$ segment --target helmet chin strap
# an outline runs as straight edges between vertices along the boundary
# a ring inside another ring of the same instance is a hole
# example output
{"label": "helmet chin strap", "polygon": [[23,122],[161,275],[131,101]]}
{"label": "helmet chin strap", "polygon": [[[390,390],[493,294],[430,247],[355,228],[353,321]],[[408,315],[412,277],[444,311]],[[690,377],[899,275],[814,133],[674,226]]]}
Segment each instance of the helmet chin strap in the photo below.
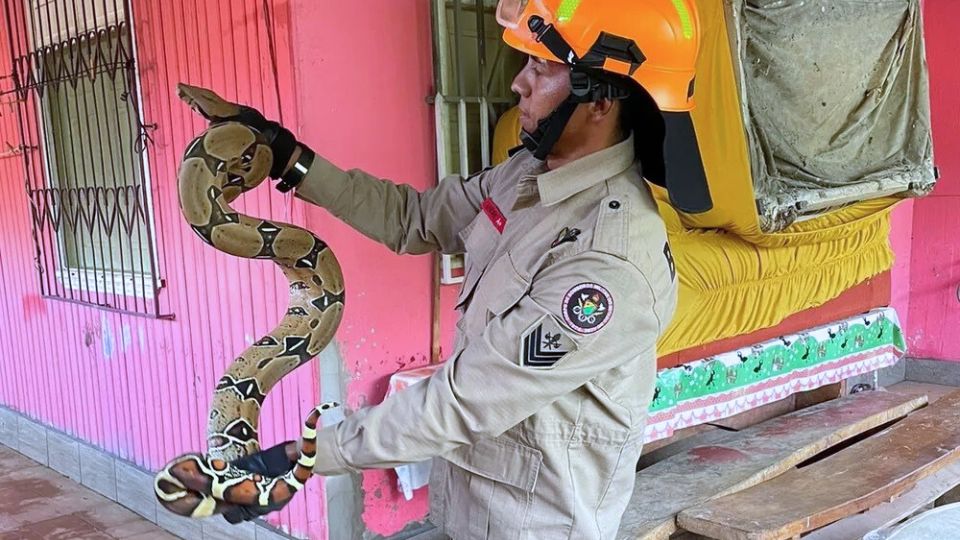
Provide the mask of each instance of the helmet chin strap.
{"label": "helmet chin strap", "polygon": [[532,134],[523,129],[520,135],[521,141],[526,149],[530,151],[536,159],[543,161],[547,157],[562,134],[579,103],[573,100],[571,95],[556,109],[547,117],[539,121],[537,128]]}
{"label": "helmet chin strap", "polygon": [[571,93],[550,115],[538,122],[537,128],[532,134],[523,129],[520,136],[522,144],[539,160],[545,160],[561,136],[578,105],[582,103],[589,103],[602,99],[623,99],[629,96],[629,91],[618,87],[604,80],[602,74],[571,66],[570,76],[571,82]]}
{"label": "helmet chin strap", "polygon": [[542,18],[535,16],[528,21],[529,28],[537,35],[537,40],[545,45],[557,59],[562,59],[570,68],[571,94],[551,114],[539,122],[536,130],[532,134],[523,129],[521,136],[522,144],[539,160],[545,160],[565,129],[577,106],[581,103],[588,103],[603,99],[626,99],[630,94],[630,90],[621,86],[595,66],[581,60],[552,24],[548,26]]}

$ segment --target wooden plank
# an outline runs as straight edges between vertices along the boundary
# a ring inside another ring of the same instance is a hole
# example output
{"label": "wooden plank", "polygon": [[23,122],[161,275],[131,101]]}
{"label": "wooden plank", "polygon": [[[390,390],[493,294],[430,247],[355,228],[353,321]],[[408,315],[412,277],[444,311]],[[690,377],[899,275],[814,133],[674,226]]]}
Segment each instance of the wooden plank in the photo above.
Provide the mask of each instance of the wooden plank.
{"label": "wooden plank", "polygon": [[638,474],[632,497],[623,517],[618,539],[665,538],[676,530],[675,517],[680,511],[717,497],[744,489],[776,476],[830,447],[863,432],[902,417],[926,403],[926,396],[905,396],[888,392],[865,392],[828,402],[770,420],[702,446],[696,447],[651,466]]}
{"label": "wooden plank", "polygon": [[[729,437],[729,432],[707,424],[701,424],[678,431],[674,436],[644,446],[642,454],[637,466],[638,472],[668,458],[697,446],[702,446],[711,444],[717,440]],[[657,444],[664,442],[667,444]]]}
{"label": "wooden plank", "polygon": [[678,517],[679,525],[689,531],[724,540],[770,540],[791,538],[876,506],[909,490],[919,481],[935,473],[960,458],[960,391],[957,391],[881,432],[803,469],[796,469],[749,489],[684,510]]}
{"label": "wooden plank", "polygon": [[910,381],[904,381],[887,387],[889,391],[907,395],[927,395],[929,404],[934,403],[944,396],[957,390],[958,387]]}
{"label": "wooden plank", "polygon": [[849,538],[861,538],[870,533],[895,524],[919,510],[954,487],[960,484],[960,461],[956,461],[935,474],[921,481],[911,490],[895,500],[881,504],[863,513],[849,517],[812,532],[808,535],[804,536],[804,540],[831,540]]}

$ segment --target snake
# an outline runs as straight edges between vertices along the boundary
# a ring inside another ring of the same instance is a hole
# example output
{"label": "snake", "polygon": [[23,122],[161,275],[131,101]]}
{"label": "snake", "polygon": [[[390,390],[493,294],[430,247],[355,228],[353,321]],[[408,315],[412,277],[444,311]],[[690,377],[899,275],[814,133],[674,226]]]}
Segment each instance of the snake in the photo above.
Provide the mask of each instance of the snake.
{"label": "snake", "polygon": [[226,101],[211,90],[180,83],[177,87],[179,97],[209,122],[208,127],[189,143],[178,166],[178,192],[182,217],[203,242],[224,253],[243,258],[273,260],[289,282],[288,309],[274,329],[244,350],[229,366],[214,388],[206,429],[207,453],[188,453],[171,460],[154,476],[154,491],[160,504],[175,514],[199,519],[222,513],[236,505],[276,509],[289,502],[311,476],[316,457],[316,432],[320,416],[338,404],[324,403],[311,410],[305,418],[295,466],[283,476],[269,477],[231,465],[231,461],[260,451],[258,432],[260,411],[268,393],[284,376],[313,359],[332,339],[341,321],[344,303],[344,281],[339,262],[327,244],[310,231],[295,225],[240,214],[231,205],[239,196],[259,186],[268,175],[274,158],[266,137],[256,129],[237,120],[242,106]]}

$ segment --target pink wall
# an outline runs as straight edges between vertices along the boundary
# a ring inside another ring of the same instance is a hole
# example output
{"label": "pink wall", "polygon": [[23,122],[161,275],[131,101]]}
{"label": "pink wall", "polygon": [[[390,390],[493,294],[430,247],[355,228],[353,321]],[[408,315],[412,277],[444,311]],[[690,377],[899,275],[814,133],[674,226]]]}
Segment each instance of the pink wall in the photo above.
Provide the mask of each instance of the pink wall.
{"label": "pink wall", "polygon": [[[279,117],[281,104],[285,121],[297,123],[297,101],[293,92],[289,5],[279,0],[270,3],[279,67],[276,86],[269,55],[267,19],[262,0],[133,0],[146,124],[158,124],[148,153],[161,277],[167,282],[160,299],[176,320],[168,321],[139,318],[41,298],[32,258],[33,246],[24,186],[23,161],[17,156],[0,157],[0,346],[0,403],[144,467],[154,470],[181,452],[204,450],[205,417],[213,387],[231,359],[276,324],[285,307],[287,291],[284,279],[272,264],[228,257],[201,243],[179,214],[176,187],[176,167],[187,141],[202,129],[204,123],[173,95],[176,81],[212,86],[229,98],[262,107],[270,117]],[[282,382],[269,396],[262,414],[261,439],[267,445],[296,436],[303,414],[319,400],[317,365],[312,362]],[[328,537],[323,480],[316,481],[284,511],[271,517],[271,521],[301,536]],[[238,208],[253,215],[284,220],[290,209],[283,197],[265,188],[246,197]],[[0,110],[0,148],[19,145],[16,110],[5,95]],[[380,305],[377,295],[365,296],[352,280],[351,319]],[[12,72],[5,32],[0,44],[0,74]],[[429,328],[427,314],[412,313],[409,325]],[[347,275],[360,273],[355,262],[347,261]],[[367,264],[384,258],[379,254],[363,259]],[[418,351],[428,350],[421,338]],[[348,251],[339,241],[334,249]],[[9,79],[0,82],[8,90]]]}
{"label": "pink wall", "polygon": [[914,208],[915,200],[906,200],[899,203],[892,213],[892,218],[890,238],[891,247],[895,255],[895,259],[891,277],[891,305],[896,311],[899,317],[902,328],[907,328],[909,323],[909,317],[913,230]]}
{"label": "pink wall", "polygon": [[[231,359],[278,321],[287,300],[284,279],[271,264],[228,257],[201,243],[180,217],[175,182],[177,165],[186,142],[203,128],[203,122],[176,99],[173,87],[180,81],[214,88],[227,98],[260,107],[270,118],[281,118],[317,150],[344,167],[358,167],[423,189],[436,183],[433,114],[425,98],[432,93],[431,17],[428,3],[417,0],[380,0],[362,3],[270,0],[270,29],[262,0],[134,0],[145,122],[158,124],[148,153],[161,277],[167,281],[160,300],[176,320],[162,321],[116,314],[41,298],[31,255],[33,247],[20,157],[0,157],[0,281],[5,286],[0,305],[0,348],[6,355],[0,366],[0,403],[147,468],[156,469],[176,454],[203,449],[205,418],[213,386]],[[345,384],[349,409],[382,401],[390,373],[430,361],[433,257],[400,257],[353,232],[322,211],[264,188],[245,197],[238,208],[252,215],[304,224],[325,239],[339,257],[346,276],[348,307],[334,346],[343,360],[346,381],[324,381],[334,387]],[[315,361],[281,382],[266,401],[261,424],[262,443],[269,445],[295,435],[303,413],[319,400],[318,367]],[[335,520],[360,519],[371,533],[389,535],[427,514],[425,491],[407,504],[397,492],[393,472],[364,473],[362,516],[330,516]],[[323,479],[312,481],[306,494],[270,520],[297,535],[320,539],[328,537]],[[2,104],[0,148],[19,144],[15,108]],[[443,289],[444,343],[449,344],[454,286]],[[5,38],[0,45],[0,74],[11,72]],[[276,74],[269,53],[271,36],[277,53]]]}
{"label": "pink wall", "polygon": [[[422,189],[436,184],[436,166],[433,111],[424,99],[432,93],[433,66],[430,3],[419,0],[373,0],[361,3],[293,1],[293,37],[302,139],[342,168],[356,168]],[[428,363],[430,354],[433,256],[398,256],[353,231],[321,210],[307,210],[307,224],[328,241],[344,265],[348,289],[346,316],[336,339],[351,379],[348,389],[348,404],[352,408],[381,402],[389,375],[400,369]],[[363,522],[371,532],[386,535],[399,531],[412,520],[424,518],[428,506],[422,489],[409,504],[398,494],[394,472],[371,471],[363,474]]]}
{"label": "pink wall", "polygon": [[909,354],[913,357],[960,361],[960,299],[958,295],[960,284],[960,218],[957,213],[960,203],[960,96],[960,74],[956,57],[956,33],[955,22],[960,15],[960,4],[952,0],[926,0],[924,10],[927,52],[931,81],[931,94],[935,159],[943,176],[931,197],[915,201],[912,226],[913,240],[911,252],[909,321],[907,336]]}

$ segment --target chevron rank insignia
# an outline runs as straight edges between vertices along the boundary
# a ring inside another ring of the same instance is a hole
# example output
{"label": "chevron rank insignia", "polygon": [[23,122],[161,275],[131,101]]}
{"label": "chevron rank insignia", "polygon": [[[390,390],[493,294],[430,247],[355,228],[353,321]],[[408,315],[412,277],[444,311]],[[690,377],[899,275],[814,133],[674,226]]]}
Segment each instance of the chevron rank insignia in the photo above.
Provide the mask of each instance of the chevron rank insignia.
{"label": "chevron rank insignia", "polygon": [[563,357],[577,348],[575,343],[561,328],[558,322],[551,316],[545,315],[529,328],[521,337],[521,346],[519,362],[521,366],[537,369],[550,369]]}

